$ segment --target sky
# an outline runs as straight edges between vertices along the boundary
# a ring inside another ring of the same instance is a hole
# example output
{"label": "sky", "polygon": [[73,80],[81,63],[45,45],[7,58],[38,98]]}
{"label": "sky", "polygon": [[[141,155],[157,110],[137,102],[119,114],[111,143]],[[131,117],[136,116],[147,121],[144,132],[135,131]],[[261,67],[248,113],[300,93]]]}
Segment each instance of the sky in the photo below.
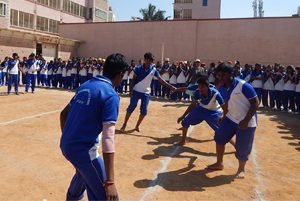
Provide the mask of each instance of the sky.
{"label": "sky", "polygon": [[[141,17],[139,10],[142,8],[146,8],[150,4],[155,5],[157,9],[166,11],[166,16],[171,16],[170,20],[173,19],[173,4],[174,0],[109,0],[109,6],[113,6],[113,12],[116,16],[116,21],[130,21],[132,17]],[[253,0],[221,0],[221,18],[242,18],[253,17],[253,11],[252,4]],[[275,17],[292,16],[292,14],[296,14],[299,6],[300,6],[300,0],[263,0],[264,4],[265,17]]]}

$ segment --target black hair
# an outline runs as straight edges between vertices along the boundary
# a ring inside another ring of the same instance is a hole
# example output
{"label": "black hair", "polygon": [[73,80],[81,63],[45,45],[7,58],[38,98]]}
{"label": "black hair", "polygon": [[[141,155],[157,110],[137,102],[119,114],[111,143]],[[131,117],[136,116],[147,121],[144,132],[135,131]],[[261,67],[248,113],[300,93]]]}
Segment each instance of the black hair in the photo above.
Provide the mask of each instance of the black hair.
{"label": "black hair", "polygon": [[131,60],[131,62],[135,62],[135,60]]}
{"label": "black hair", "polygon": [[28,56],[31,57],[35,57],[35,55],[36,54],[32,53]]}
{"label": "black hair", "polygon": [[197,75],[197,79],[204,78],[208,78],[208,75],[204,72],[198,72]]}
{"label": "black hair", "polygon": [[225,72],[226,74],[226,72],[230,74],[233,73],[233,68],[229,63],[225,62],[224,62],[220,64],[219,64],[216,70],[217,73],[221,72]]}
{"label": "black hair", "polygon": [[24,56],[23,59],[27,59],[28,58]]}
{"label": "black hair", "polygon": [[202,84],[208,87],[209,87],[209,83],[210,85],[208,78],[206,77],[202,77],[198,79],[197,82],[198,84]]}
{"label": "black hair", "polygon": [[152,53],[148,52],[144,54],[144,59],[149,59],[153,61],[154,61],[154,55]]}
{"label": "black hair", "polygon": [[18,56],[18,54],[17,53],[13,53],[13,56]]}
{"label": "black hair", "polygon": [[105,65],[104,63],[103,75],[108,78],[110,79],[114,79],[117,75],[121,73],[123,74],[130,69],[130,65],[127,59],[124,55],[117,53],[114,54],[110,55],[106,60]]}
{"label": "black hair", "polygon": [[254,69],[254,73],[257,73],[256,66],[260,66],[260,71],[259,69],[260,74],[262,74],[262,70],[261,67],[262,67],[260,63],[256,63]]}
{"label": "black hair", "polygon": [[216,64],[214,62],[210,64],[212,67],[215,67]]}
{"label": "black hair", "polygon": [[293,65],[290,65],[286,67],[286,70],[288,74],[288,69],[292,69],[292,73],[294,73],[295,69]]}
{"label": "black hair", "polygon": [[244,68],[245,67],[250,67],[249,64],[245,64]]}

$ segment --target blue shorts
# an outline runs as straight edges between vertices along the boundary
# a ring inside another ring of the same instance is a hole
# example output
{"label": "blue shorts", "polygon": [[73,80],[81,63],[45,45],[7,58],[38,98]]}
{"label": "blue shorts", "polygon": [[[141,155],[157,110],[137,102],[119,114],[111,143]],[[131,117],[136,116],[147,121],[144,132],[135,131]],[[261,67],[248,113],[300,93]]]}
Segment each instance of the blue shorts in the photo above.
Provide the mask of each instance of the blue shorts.
{"label": "blue shorts", "polygon": [[127,109],[127,112],[131,114],[135,109],[137,105],[139,99],[141,99],[140,113],[144,116],[148,115],[147,114],[147,109],[149,102],[150,98],[150,94],[143,93],[139,92],[133,90],[133,96],[130,100],[130,104]]}
{"label": "blue shorts", "polygon": [[229,142],[234,135],[236,135],[236,146],[235,144],[236,151],[235,155],[237,159],[243,161],[247,161],[251,152],[255,133],[256,127],[249,127],[245,130],[242,130],[238,129],[238,124],[237,124],[232,121],[227,117],[225,117],[221,123],[218,130],[215,132],[215,136],[214,138],[215,142],[219,145],[224,145]]}
{"label": "blue shorts", "polygon": [[69,161],[72,163],[76,170],[76,172],[70,184],[67,194],[67,200],[78,200],[82,199],[84,195],[84,191],[87,190],[88,199],[91,200],[106,200],[106,192],[104,186],[103,188],[103,184],[106,180],[106,176],[104,163],[100,156],[97,158],[88,162],[81,162]]}
{"label": "blue shorts", "polygon": [[182,126],[187,128],[191,125],[196,125],[202,122],[202,121],[206,121],[211,128],[215,131],[219,129],[217,122],[222,113],[221,111],[214,111],[212,112],[204,111],[204,109],[200,108],[194,108],[182,122]]}

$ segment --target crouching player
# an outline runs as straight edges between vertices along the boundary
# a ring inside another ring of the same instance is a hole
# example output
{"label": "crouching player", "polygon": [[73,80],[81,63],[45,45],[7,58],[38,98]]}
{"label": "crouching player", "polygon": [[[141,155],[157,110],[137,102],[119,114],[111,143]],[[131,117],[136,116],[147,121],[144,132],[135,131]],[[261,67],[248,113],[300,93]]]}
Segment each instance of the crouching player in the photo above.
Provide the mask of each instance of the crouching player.
{"label": "crouching player", "polygon": [[239,162],[239,166],[236,177],[241,179],[245,177],[245,165],[251,152],[257,123],[257,117],[256,112],[259,105],[259,101],[256,93],[252,86],[245,81],[233,77],[233,69],[228,63],[222,63],[216,69],[218,77],[222,84],[219,89],[219,90],[227,105],[228,109],[224,112],[220,118],[221,123],[218,130],[215,133],[214,139],[216,143],[217,163],[207,166],[208,169],[217,170],[221,170],[224,168],[223,163],[223,157],[225,149],[225,144],[236,134],[236,142],[235,147],[236,151],[235,155]]}
{"label": "crouching player", "polygon": [[[67,200],[78,200],[83,199],[84,191],[87,190],[88,200],[118,200],[117,195],[117,191],[114,183],[114,140],[115,126],[118,115],[119,101],[119,97],[113,87],[119,85],[123,79],[123,75],[128,71],[130,66],[126,58],[120,54],[113,54],[108,57],[106,61],[103,76],[99,75],[81,85],[77,90],[75,95],[67,106],[62,111],[60,117],[60,121],[62,132],[60,147],[65,158],[70,161],[75,168],[76,172],[70,184],[67,194]],[[102,131],[102,146],[104,163],[98,153],[99,143],[99,135]]]}
{"label": "crouching player", "polygon": [[[195,92],[193,101],[182,116],[178,118],[177,123],[181,122],[182,126],[182,132],[183,136],[182,140],[174,144],[176,146],[186,145],[186,139],[187,131],[190,125],[196,125],[202,122],[202,121],[206,121],[211,128],[215,131],[219,129],[218,121],[222,113],[221,108],[226,112],[227,106],[226,108],[222,97],[218,91],[218,90],[213,87],[211,87],[207,76],[202,75],[197,81],[198,87]],[[232,145],[235,142],[232,140]]]}

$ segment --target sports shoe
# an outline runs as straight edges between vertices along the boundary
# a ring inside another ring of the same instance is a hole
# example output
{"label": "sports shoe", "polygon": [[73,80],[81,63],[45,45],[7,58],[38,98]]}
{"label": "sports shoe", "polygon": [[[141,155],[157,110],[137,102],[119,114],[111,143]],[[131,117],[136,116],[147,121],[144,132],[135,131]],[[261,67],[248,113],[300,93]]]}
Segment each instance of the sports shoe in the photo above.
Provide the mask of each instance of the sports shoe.
{"label": "sports shoe", "polygon": [[291,114],[295,115],[296,113],[295,112],[291,112]]}
{"label": "sports shoe", "polygon": [[177,99],[176,98],[176,102],[179,102],[181,100]]}
{"label": "sports shoe", "polygon": [[285,110],[280,111],[283,113],[287,113],[289,111]]}
{"label": "sports shoe", "polygon": [[265,109],[269,108],[267,106],[263,106],[264,110]]}

